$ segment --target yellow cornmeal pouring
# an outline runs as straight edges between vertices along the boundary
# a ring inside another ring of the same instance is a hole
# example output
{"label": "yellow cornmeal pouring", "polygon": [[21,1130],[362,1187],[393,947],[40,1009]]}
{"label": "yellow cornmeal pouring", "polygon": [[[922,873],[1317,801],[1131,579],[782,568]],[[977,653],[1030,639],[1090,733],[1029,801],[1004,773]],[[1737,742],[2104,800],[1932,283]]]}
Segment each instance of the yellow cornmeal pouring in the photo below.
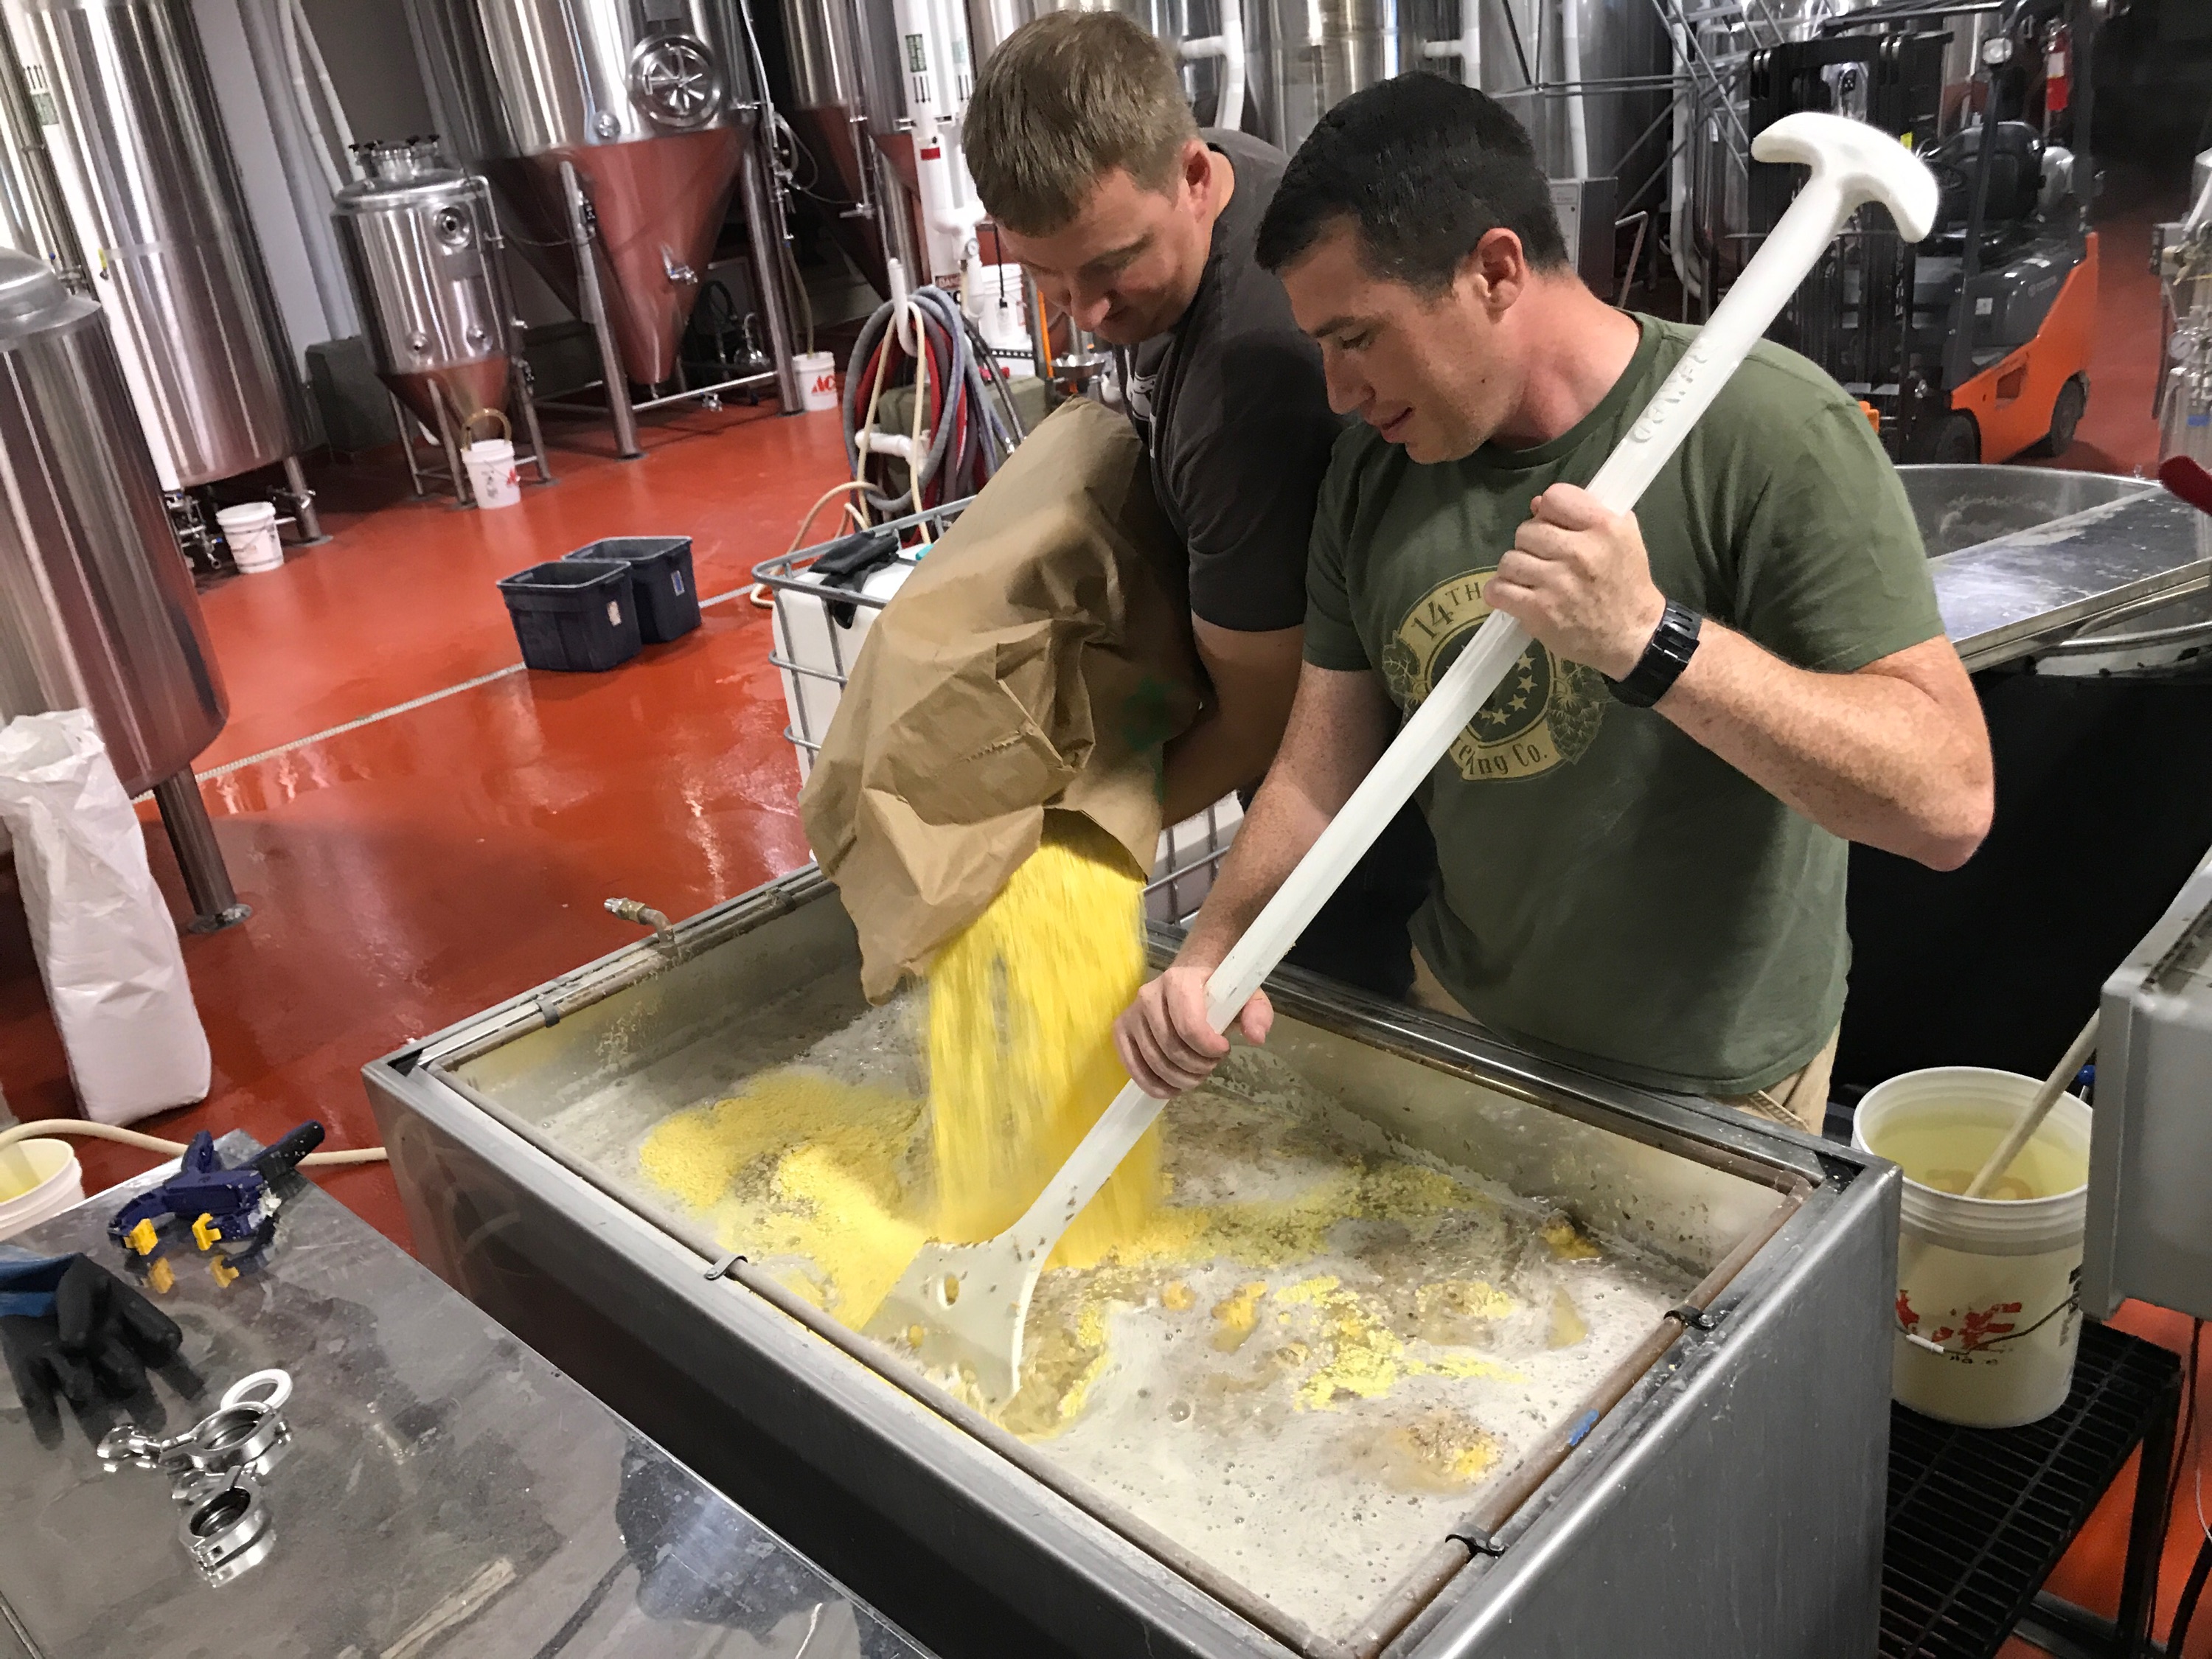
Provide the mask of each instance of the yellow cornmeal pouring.
{"label": "yellow cornmeal pouring", "polygon": [[[981,1242],[1012,1225],[1127,1081],[1112,1043],[1112,1025],[1143,984],[1142,882],[1117,843],[1077,814],[1052,812],[1042,842],[982,914],[939,950],[928,968],[929,1103],[938,1196],[936,1236],[948,1242]],[[1159,1139],[1150,1131],[1064,1235],[1048,1266],[1090,1266],[1140,1231],[1159,1197]]]}

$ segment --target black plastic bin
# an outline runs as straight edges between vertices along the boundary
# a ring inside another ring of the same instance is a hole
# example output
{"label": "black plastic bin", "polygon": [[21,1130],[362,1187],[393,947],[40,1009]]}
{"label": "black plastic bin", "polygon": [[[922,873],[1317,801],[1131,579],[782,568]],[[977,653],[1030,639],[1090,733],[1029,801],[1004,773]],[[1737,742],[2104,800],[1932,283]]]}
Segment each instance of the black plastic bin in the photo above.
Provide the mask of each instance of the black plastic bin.
{"label": "black plastic bin", "polygon": [[567,672],[610,670],[637,655],[641,645],[638,608],[632,599],[630,567],[619,562],[571,558],[542,563],[499,581],[526,666]]}
{"label": "black plastic bin", "polygon": [[648,644],[668,643],[701,625],[700,608],[693,577],[691,538],[663,536],[603,538],[566,556],[566,560],[620,562],[629,567],[642,641]]}

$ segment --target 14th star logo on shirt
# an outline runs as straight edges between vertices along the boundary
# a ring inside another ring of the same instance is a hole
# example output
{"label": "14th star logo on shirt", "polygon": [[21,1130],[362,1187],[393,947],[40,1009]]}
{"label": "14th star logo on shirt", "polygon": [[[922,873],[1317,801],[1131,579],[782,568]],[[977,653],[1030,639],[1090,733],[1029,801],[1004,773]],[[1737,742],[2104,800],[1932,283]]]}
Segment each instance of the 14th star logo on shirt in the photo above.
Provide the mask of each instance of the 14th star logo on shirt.
{"label": "14th star logo on shirt", "polygon": [[[1532,642],[1474,718],[1455,738],[1449,754],[1463,777],[1471,782],[1537,776],[1588,751],[1610,702],[1599,674],[1585,665],[1553,658],[1544,647]],[[1383,672],[1394,699],[1408,713],[1425,700],[1439,676],[1490,612],[1480,590],[1495,566],[1442,581],[1407,611],[1382,654]]]}

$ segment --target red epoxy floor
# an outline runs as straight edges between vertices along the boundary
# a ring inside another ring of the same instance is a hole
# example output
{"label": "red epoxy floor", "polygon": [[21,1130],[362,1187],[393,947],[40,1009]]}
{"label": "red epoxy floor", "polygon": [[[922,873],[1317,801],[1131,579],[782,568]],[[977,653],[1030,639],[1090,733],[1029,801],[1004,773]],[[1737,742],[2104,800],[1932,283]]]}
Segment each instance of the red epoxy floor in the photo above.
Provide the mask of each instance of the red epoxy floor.
{"label": "red epoxy floor", "polygon": [[[371,1145],[376,1133],[357,1073],[364,1061],[637,937],[599,907],[619,893],[684,916],[804,862],[796,783],[764,614],[740,600],[709,608],[700,632],[603,677],[513,673],[305,744],[301,740],[510,666],[519,657],[494,580],[601,535],[671,532],[693,535],[700,591],[709,598],[744,585],[753,563],[787,547],[801,513],[846,471],[835,416],[781,417],[766,410],[681,414],[648,426],[646,459],[617,463],[604,431],[560,429],[585,450],[556,448],[558,484],[526,489],[520,509],[483,515],[406,499],[398,461],[319,471],[332,540],[269,575],[229,580],[204,599],[234,711],[228,731],[198,764],[204,774],[287,744],[300,745],[210,778],[204,792],[236,884],[256,913],[243,927],[185,941],[185,956],[216,1057],[216,1085],[208,1103],[139,1126],[179,1139],[199,1127],[248,1128],[266,1141],[308,1115],[324,1119],[335,1146]],[[2148,402],[2156,362],[2157,288],[2143,267],[2148,227],[2171,203],[2115,199],[2106,222],[2094,393],[2075,446],[2055,465],[2127,473],[2156,459]],[[65,1068],[15,903],[0,898],[0,1085],[26,1119],[72,1111]],[[2051,1582],[2057,1594],[2109,1613],[2115,1601],[2132,1482],[2122,1482]],[[373,1167],[323,1176],[330,1190],[396,1240],[408,1237],[388,1171]],[[2191,1489],[2186,1482],[2160,1583],[2162,1632],[2195,1548]],[[2186,1320],[2130,1304],[2118,1323],[2178,1349],[2187,1341]],[[140,1155],[88,1144],[81,1152],[95,1187],[144,1166]],[[184,915],[173,860],[148,808],[149,842],[157,874]],[[2212,1656],[2210,1617],[2191,1650]]]}
{"label": "red epoxy floor", "polygon": [[[767,616],[741,599],[707,608],[701,630],[604,676],[516,672],[206,779],[203,792],[250,921],[213,937],[185,936],[185,957],[216,1060],[209,1102],[137,1127],[180,1139],[199,1127],[243,1127],[266,1140],[307,1115],[322,1119],[335,1146],[374,1145],[376,1131],[358,1074],[364,1061],[638,937],[600,907],[620,894],[682,917],[805,861],[778,676],[767,664]],[[845,469],[835,416],[781,417],[769,407],[679,416],[648,429],[647,458],[628,464],[556,449],[557,483],[526,489],[520,508],[484,514],[407,499],[398,461],[319,472],[331,542],[293,556],[282,572],[226,580],[204,595],[204,609],[232,696],[231,725],[198,764],[202,774],[519,663],[496,578],[606,534],[690,533],[699,591],[708,599],[747,583],[752,563],[787,547],[800,514]],[[0,1083],[24,1119],[71,1113],[64,1058],[48,1016],[17,903],[0,902]],[[408,1237],[390,1174],[380,1167],[325,1175],[329,1189],[396,1240]],[[143,1154],[80,1142],[90,1185],[104,1185],[145,1165]],[[149,853],[179,915],[186,914],[170,848],[148,805]],[[582,430],[577,441],[610,453],[604,434]]]}

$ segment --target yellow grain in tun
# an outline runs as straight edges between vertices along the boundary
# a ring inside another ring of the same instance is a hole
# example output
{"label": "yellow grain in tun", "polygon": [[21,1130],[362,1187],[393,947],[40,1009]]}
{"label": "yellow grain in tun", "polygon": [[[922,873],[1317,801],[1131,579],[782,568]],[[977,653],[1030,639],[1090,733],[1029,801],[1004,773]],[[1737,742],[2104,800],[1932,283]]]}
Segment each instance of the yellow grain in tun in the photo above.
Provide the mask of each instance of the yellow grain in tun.
{"label": "yellow grain in tun", "polygon": [[[939,1237],[967,1243],[995,1236],[1017,1219],[1127,1080],[1112,1044],[1112,1024],[1138,992],[1144,975],[1141,884],[1119,846],[1086,819],[1053,811],[1042,844],[981,915],[940,949],[928,969],[930,1104],[939,1201]],[[1140,1231],[1159,1194],[1158,1129],[1144,1139],[1063,1237],[1053,1265],[1088,1267]]]}

